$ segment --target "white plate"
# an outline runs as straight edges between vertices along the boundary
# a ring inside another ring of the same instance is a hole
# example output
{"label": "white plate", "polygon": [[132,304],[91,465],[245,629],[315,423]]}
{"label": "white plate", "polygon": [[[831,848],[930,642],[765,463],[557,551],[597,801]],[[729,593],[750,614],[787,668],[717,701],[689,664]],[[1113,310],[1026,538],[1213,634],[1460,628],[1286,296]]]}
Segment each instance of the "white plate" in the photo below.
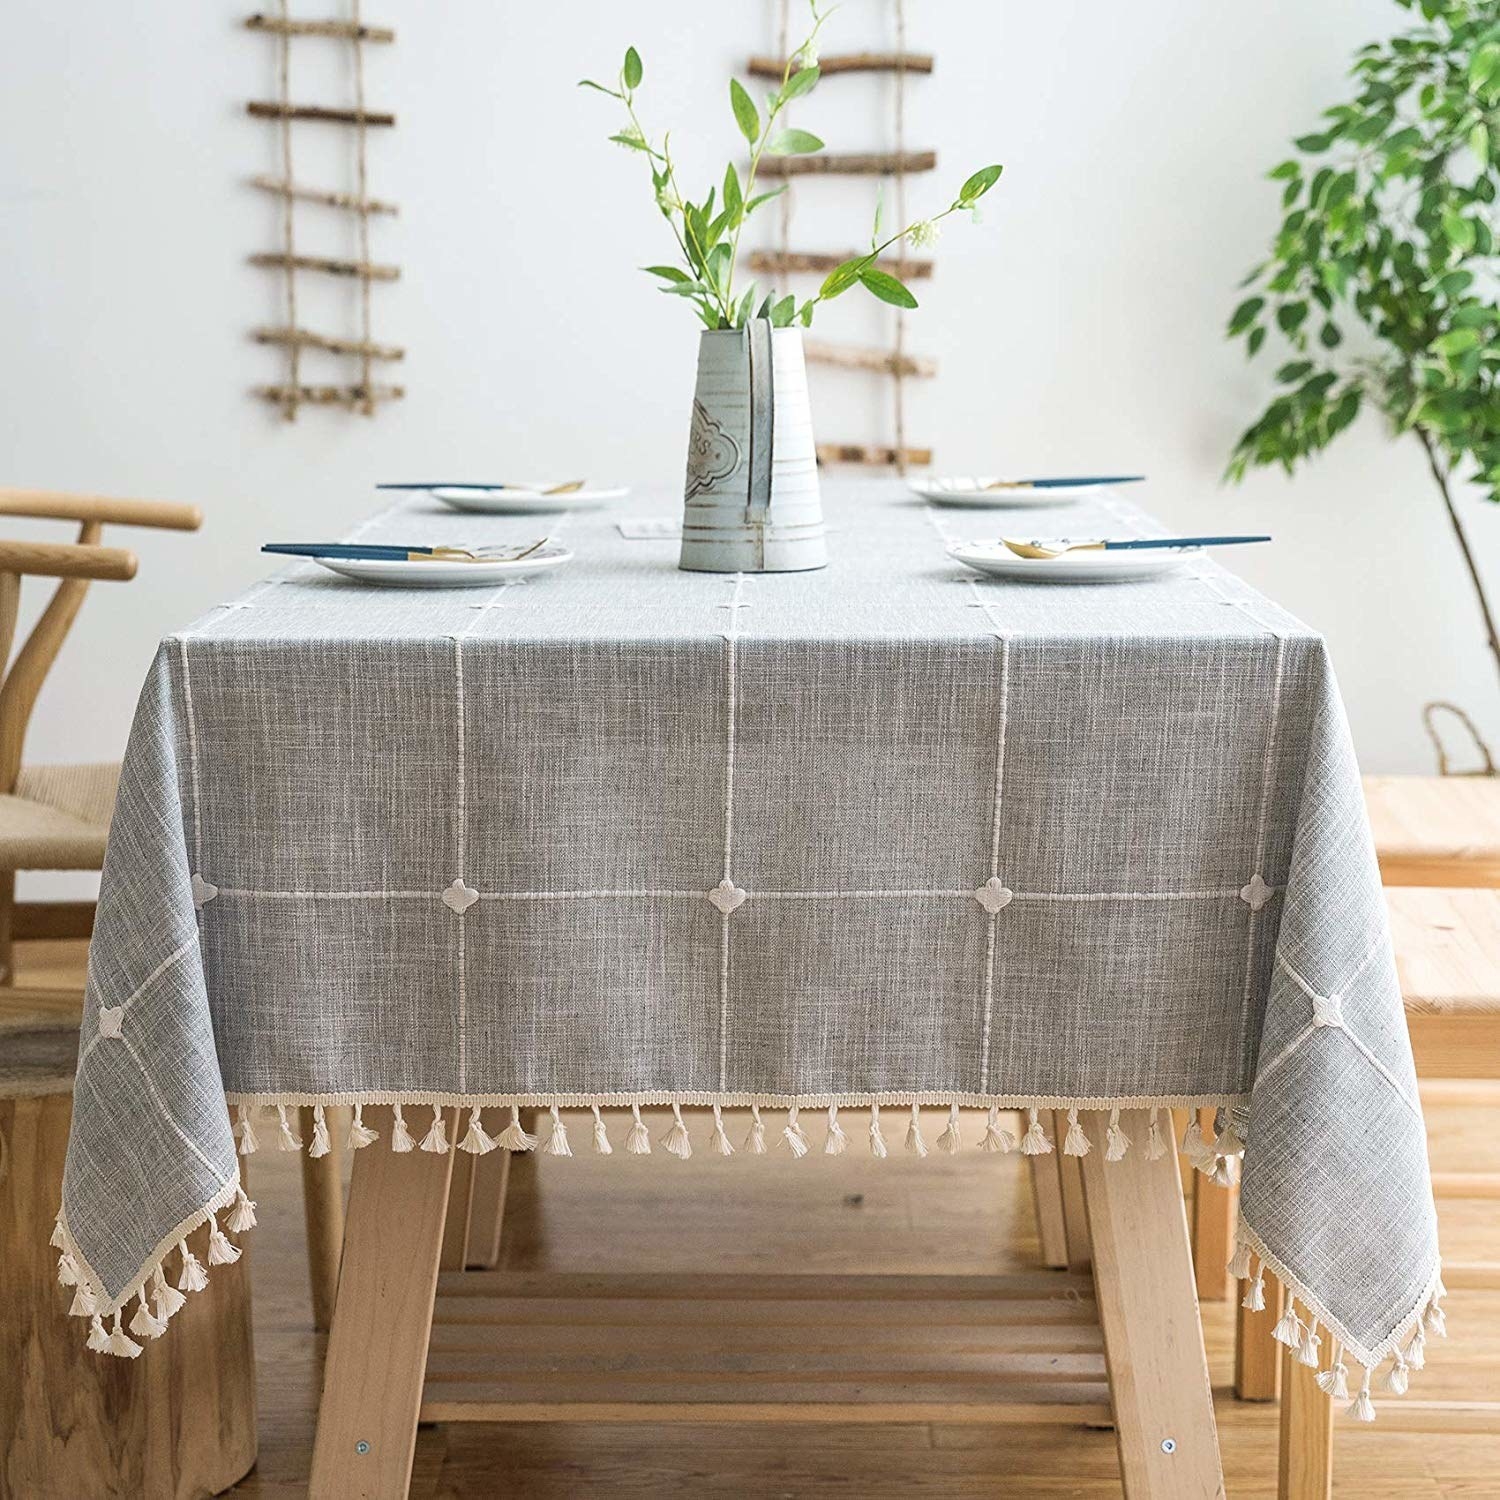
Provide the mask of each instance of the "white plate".
{"label": "white plate", "polygon": [[629,493],[628,487],[587,488],[563,494],[547,495],[548,482],[538,482],[535,489],[516,487],[499,490],[455,486],[434,488],[431,493],[444,504],[458,511],[495,514],[556,513],[574,509],[593,508],[624,497]]}
{"label": "white plate", "polygon": [[417,588],[456,588],[494,586],[513,579],[555,568],[571,560],[574,553],[560,545],[550,545],[522,559],[475,562],[422,559],[359,559],[332,557],[312,559],[331,571],[358,582],[385,586]]}
{"label": "white plate", "polygon": [[1023,558],[1010,551],[1000,540],[955,543],[947,550],[955,559],[980,572],[999,577],[1036,582],[1110,582],[1149,578],[1170,573],[1202,554],[1203,549],[1193,547],[1168,549],[1081,551],[1043,559]]}
{"label": "white plate", "polygon": [[1111,486],[1101,485],[1051,487],[1036,489],[986,489],[998,476],[944,477],[909,481],[910,489],[919,497],[938,504],[968,507],[1042,508],[1072,503],[1081,498],[1095,497],[1109,490]]}

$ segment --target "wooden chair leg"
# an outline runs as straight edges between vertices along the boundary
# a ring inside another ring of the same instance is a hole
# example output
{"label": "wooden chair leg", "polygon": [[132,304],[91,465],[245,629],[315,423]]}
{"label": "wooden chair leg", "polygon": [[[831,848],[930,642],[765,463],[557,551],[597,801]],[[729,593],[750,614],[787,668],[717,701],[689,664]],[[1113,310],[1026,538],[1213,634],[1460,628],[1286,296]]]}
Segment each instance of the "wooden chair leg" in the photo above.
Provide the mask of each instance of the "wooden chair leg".
{"label": "wooden chair leg", "polygon": [[[1080,1161],[1092,1240],[1097,1302],[1105,1344],[1124,1492],[1128,1500],[1200,1500],[1225,1494],[1180,1178],[1171,1154],[1150,1162],[1144,1150],[1134,1146],[1121,1161],[1106,1163],[1098,1150]],[[1146,1141],[1150,1119],[1145,1111],[1131,1111],[1121,1120],[1127,1135],[1140,1144]],[[1090,1134],[1102,1140],[1108,1117],[1091,1115]]]}
{"label": "wooden chair leg", "polygon": [[[1068,1126],[1066,1112],[1054,1112],[1054,1138],[1057,1149],[1055,1155],[1060,1191],[1067,1269],[1072,1272],[1087,1272],[1091,1264],[1091,1248],[1083,1190],[1080,1158],[1067,1156],[1061,1150]],[[1104,1149],[1101,1141],[1098,1149]]]}
{"label": "wooden chair leg", "polygon": [[[1193,1170],[1193,1194],[1192,1240],[1197,1291],[1200,1301],[1224,1301],[1230,1294],[1231,1282],[1226,1268],[1233,1251],[1233,1229],[1235,1209],[1235,1191],[1216,1182],[1206,1174]],[[1211,1136],[1215,1110],[1201,1110],[1199,1120],[1207,1135]]]}
{"label": "wooden chair leg", "polygon": [[[306,1233],[314,1328],[321,1333],[330,1329],[337,1294],[344,1229],[342,1174],[343,1131],[337,1117],[329,1119],[330,1151],[317,1159],[303,1151],[301,1158]],[[303,1142],[310,1142],[313,1128],[313,1109],[304,1106],[299,1113]]]}
{"label": "wooden chair leg", "polygon": [[1272,1332],[1281,1315],[1284,1297],[1283,1289],[1275,1278],[1268,1276],[1263,1285],[1265,1308],[1259,1312],[1248,1311],[1242,1303],[1250,1282],[1239,1282],[1235,1342],[1235,1394],[1238,1399],[1248,1401],[1275,1401],[1280,1396],[1280,1355],[1282,1347],[1272,1339]]}
{"label": "wooden chair leg", "polygon": [[467,1247],[467,1269],[497,1269],[500,1259],[505,1207],[513,1156],[510,1151],[498,1150],[477,1159],[474,1168]]}
{"label": "wooden chair leg", "polygon": [[[313,1500],[386,1500],[407,1495],[411,1474],[453,1156],[388,1150],[392,1113],[386,1108],[366,1111],[382,1136],[381,1146],[356,1153],[341,1287],[328,1345],[309,1493]],[[447,1111],[449,1139],[456,1137],[458,1110]]]}
{"label": "wooden chair leg", "polygon": [[1302,1365],[1288,1348],[1276,1345],[1281,1357],[1282,1399],[1281,1403],[1278,1490],[1279,1500],[1330,1500],[1332,1483],[1333,1402],[1315,1386],[1318,1371]]}
{"label": "wooden chair leg", "polygon": [[[455,1152],[440,1257],[440,1269],[444,1271],[461,1271],[467,1267],[471,1232],[473,1226],[472,1212],[478,1157],[466,1152]],[[510,1152],[495,1150],[490,1155],[508,1156]]]}
{"label": "wooden chair leg", "polygon": [[1055,1152],[1049,1155],[1033,1156],[1028,1158],[1042,1263],[1055,1269],[1065,1269],[1068,1264],[1068,1250],[1061,1181]]}

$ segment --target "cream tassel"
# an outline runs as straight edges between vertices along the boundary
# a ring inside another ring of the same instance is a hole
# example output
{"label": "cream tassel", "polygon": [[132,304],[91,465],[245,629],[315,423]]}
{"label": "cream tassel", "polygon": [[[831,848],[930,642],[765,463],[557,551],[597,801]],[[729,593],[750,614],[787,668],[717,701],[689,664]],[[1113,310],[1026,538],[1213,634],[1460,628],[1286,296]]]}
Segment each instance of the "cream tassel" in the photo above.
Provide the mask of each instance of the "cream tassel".
{"label": "cream tassel", "polygon": [[98,1311],[97,1303],[91,1290],[81,1282],[76,1288],[69,1310],[69,1316],[94,1316]]}
{"label": "cream tassel", "polygon": [[799,1159],[807,1155],[810,1148],[806,1135],[798,1120],[798,1105],[794,1104],[789,1109],[788,1123],[783,1129],[782,1138],[794,1158]]}
{"label": "cream tassel", "polygon": [[1063,1153],[1068,1156],[1079,1157],[1086,1156],[1091,1149],[1091,1145],[1079,1121],[1077,1107],[1068,1109],[1067,1116],[1068,1126],[1064,1140]]}
{"label": "cream tassel", "polygon": [[1334,1344],[1333,1363],[1330,1369],[1319,1374],[1315,1381],[1320,1391],[1334,1400],[1348,1401],[1349,1397],[1347,1381],[1347,1368],[1343,1361],[1343,1349],[1342,1340]]}
{"label": "cream tassel", "polygon": [[1196,1169],[1206,1175],[1213,1175],[1217,1166],[1217,1153],[1205,1138],[1195,1113],[1185,1130],[1181,1145],[1182,1152]]}
{"label": "cream tassel", "polygon": [[167,1327],[165,1321],[155,1315],[148,1304],[146,1291],[144,1285],[139,1294],[138,1308],[129,1325],[131,1332],[144,1339],[155,1339],[160,1337]]}
{"label": "cream tassel", "polygon": [[256,1227],[257,1219],[255,1211],[256,1205],[245,1193],[243,1186],[236,1189],[236,1199],[227,1221],[227,1226],[231,1232],[242,1234]]}
{"label": "cream tassel", "polygon": [[692,1155],[692,1143],[687,1129],[682,1118],[680,1105],[674,1102],[671,1107],[673,1112],[673,1122],[661,1141],[662,1148],[672,1155],[682,1160],[690,1159]]}
{"label": "cream tassel", "polygon": [[1028,1111],[1029,1124],[1021,1143],[1021,1150],[1024,1155],[1033,1156],[1052,1153],[1053,1147],[1048,1139],[1040,1122],[1038,1109],[1033,1108]]}
{"label": "cream tassel", "polygon": [[1426,1334],[1437,1337],[1446,1337],[1446,1325],[1445,1314],[1434,1299],[1429,1304],[1423,1316],[1423,1325]]}
{"label": "cream tassel", "polygon": [[391,1141],[391,1151],[403,1154],[415,1150],[415,1143],[405,1122],[403,1106],[398,1103],[393,1107],[393,1125]]}
{"label": "cream tassel", "polygon": [[1295,1298],[1288,1294],[1281,1316],[1274,1328],[1272,1336],[1276,1341],[1295,1351],[1299,1349],[1301,1338],[1301,1321],[1295,1310]]}
{"label": "cream tassel", "polygon": [[549,1108],[550,1122],[550,1131],[543,1150],[547,1154],[558,1157],[572,1157],[573,1153],[569,1141],[566,1126],[560,1114],[559,1106],[555,1103]]}
{"label": "cream tassel", "polygon": [[1409,1369],[1398,1351],[1395,1356],[1395,1362],[1383,1381],[1383,1388],[1391,1394],[1402,1395],[1407,1394],[1409,1379]]}
{"label": "cream tassel", "polygon": [[1321,1339],[1317,1333],[1318,1321],[1314,1316],[1305,1327],[1301,1344],[1297,1357],[1300,1364],[1316,1371],[1320,1366],[1320,1353]]}
{"label": "cream tassel", "polygon": [[76,1263],[70,1252],[65,1251],[58,1259],[56,1270],[57,1283],[64,1287],[73,1287],[79,1285],[79,1280]]}
{"label": "cream tassel", "polygon": [[919,1158],[925,1158],[928,1154],[928,1148],[922,1135],[920,1124],[919,1105],[913,1103],[910,1107],[909,1123],[904,1142],[904,1148],[906,1152]]}
{"label": "cream tassel", "polygon": [[286,1105],[277,1105],[279,1140],[279,1148],[284,1151],[293,1151],[300,1150],[303,1144],[301,1138],[294,1133],[288,1118]]}
{"label": "cream tassel", "polygon": [[640,1155],[649,1154],[651,1150],[649,1133],[641,1118],[639,1104],[632,1104],[633,1123],[628,1134],[625,1148],[628,1153]]}
{"label": "cream tassel", "polygon": [[847,1149],[847,1137],[837,1118],[838,1105],[830,1104],[828,1110],[828,1126],[824,1149],[824,1155],[843,1155]]}
{"label": "cream tassel", "polygon": [[716,1102],[713,1106],[714,1127],[712,1147],[717,1154],[726,1157],[734,1155],[734,1148],[727,1135],[722,1118],[722,1106]]}
{"label": "cream tassel", "polygon": [[234,1132],[238,1145],[239,1155],[246,1156],[255,1153],[259,1148],[259,1142],[254,1130],[250,1106],[239,1104],[237,1108],[237,1121]]}
{"label": "cream tassel", "polygon": [[331,1145],[323,1104],[314,1105],[314,1122],[312,1139],[308,1156],[317,1159],[330,1153]]}
{"label": "cream tassel", "polygon": [[1241,1304],[1244,1309],[1253,1312],[1263,1311],[1266,1306],[1264,1288],[1265,1267],[1262,1261],[1253,1279],[1250,1283]]}
{"label": "cream tassel", "polygon": [[378,1132],[367,1126],[362,1119],[362,1104],[356,1104],[347,1139],[351,1149],[360,1149],[375,1143],[379,1138]]}
{"label": "cream tassel", "polygon": [[985,1134],[981,1142],[981,1149],[990,1153],[1008,1153],[1016,1150],[1017,1142],[1012,1133],[1000,1125],[999,1120],[1000,1109],[998,1105],[991,1105],[988,1112]]}
{"label": "cream tassel", "polygon": [[880,1120],[880,1105],[876,1103],[871,1103],[871,1118],[869,1128],[869,1138],[872,1157],[879,1159],[886,1159],[888,1155],[888,1148],[881,1129]]}
{"label": "cream tassel", "polygon": [[482,1110],[480,1106],[471,1106],[468,1129],[458,1144],[458,1149],[472,1155],[484,1155],[496,1149],[497,1143],[483,1128],[482,1119]]}
{"label": "cream tassel", "polygon": [[1237,1248],[1227,1267],[1228,1275],[1239,1281],[1248,1280],[1250,1275],[1251,1253],[1249,1245],[1242,1243]]}
{"label": "cream tassel", "polygon": [[96,1314],[92,1317],[89,1335],[87,1341],[87,1347],[93,1351],[103,1353],[110,1352],[110,1338],[105,1330],[101,1317]]}
{"label": "cream tassel", "polygon": [[61,1217],[54,1222],[54,1228],[49,1239],[49,1244],[51,1248],[62,1250],[66,1248],[66,1241]]}
{"label": "cream tassel", "polygon": [[938,1138],[937,1145],[940,1150],[950,1155],[959,1153],[962,1144],[959,1129],[959,1110],[956,1103],[951,1103],[946,1126]]}
{"label": "cream tassel", "polygon": [[1126,1155],[1131,1143],[1130,1139],[1124,1132],[1120,1124],[1120,1109],[1116,1107],[1111,1109],[1107,1128],[1105,1160],[1111,1162],[1118,1161]]}
{"label": "cream tassel", "polygon": [[1376,1421],[1376,1414],[1371,1395],[1371,1383],[1372,1371],[1366,1366],[1362,1386],[1353,1402],[1347,1409],[1348,1414],[1358,1421],[1367,1423]]}
{"label": "cream tassel", "polygon": [[196,1292],[205,1289],[208,1284],[208,1278],[201,1263],[189,1248],[185,1238],[178,1242],[177,1248],[181,1259],[181,1268],[177,1284],[178,1289],[183,1292]]}
{"label": "cream tassel", "polygon": [[1236,1157],[1244,1152],[1245,1147],[1231,1119],[1227,1119],[1224,1128],[1219,1132],[1216,1143],[1216,1150],[1222,1157]]}
{"label": "cream tassel", "polygon": [[184,1294],[168,1284],[162,1264],[158,1262],[153,1274],[153,1295],[155,1300],[157,1316],[164,1324],[184,1306],[187,1300]]}
{"label": "cream tassel", "polygon": [[499,1137],[495,1138],[497,1147],[513,1152],[534,1150],[538,1144],[538,1138],[525,1131],[520,1123],[519,1107],[513,1104],[510,1108],[510,1121]]}
{"label": "cream tassel", "polygon": [[432,1107],[432,1122],[420,1145],[420,1151],[432,1154],[447,1154],[449,1149],[443,1111],[435,1103]]}
{"label": "cream tassel", "polygon": [[1421,1371],[1425,1365],[1425,1336],[1420,1324],[1414,1332],[1404,1352],[1404,1360],[1410,1369]]}
{"label": "cream tassel", "polygon": [[240,1251],[225,1236],[214,1219],[210,1219],[211,1228],[207,1256],[207,1262],[210,1266],[232,1264],[240,1259]]}
{"label": "cream tassel", "polygon": [[1146,1148],[1147,1160],[1152,1161],[1160,1160],[1168,1151],[1160,1128],[1159,1117],[1159,1108],[1152,1108]]}
{"label": "cream tassel", "polygon": [[745,1143],[745,1150],[754,1155],[766,1155],[765,1129],[758,1104],[751,1104],[752,1124]]}
{"label": "cream tassel", "polygon": [[141,1346],[129,1338],[122,1327],[122,1314],[119,1309],[114,1313],[113,1328],[107,1339],[106,1351],[117,1357],[133,1359],[141,1353]]}
{"label": "cream tassel", "polygon": [[592,1136],[593,1148],[596,1154],[608,1156],[614,1151],[609,1139],[606,1127],[600,1107],[597,1103],[591,1106],[593,1119]]}

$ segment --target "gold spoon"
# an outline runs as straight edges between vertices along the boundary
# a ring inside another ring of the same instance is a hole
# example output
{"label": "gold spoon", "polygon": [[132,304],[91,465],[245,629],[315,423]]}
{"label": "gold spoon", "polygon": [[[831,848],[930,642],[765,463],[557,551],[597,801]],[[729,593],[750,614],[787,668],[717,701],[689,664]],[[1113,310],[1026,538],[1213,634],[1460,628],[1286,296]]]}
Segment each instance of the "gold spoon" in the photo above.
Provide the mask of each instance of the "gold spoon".
{"label": "gold spoon", "polygon": [[1271,541],[1270,536],[1196,536],[1188,537],[1109,539],[1089,539],[1074,541],[1063,539],[1047,542],[1001,538],[1002,544],[1015,555],[1031,559],[1051,559],[1076,551],[1132,550],[1182,548],[1244,544]]}

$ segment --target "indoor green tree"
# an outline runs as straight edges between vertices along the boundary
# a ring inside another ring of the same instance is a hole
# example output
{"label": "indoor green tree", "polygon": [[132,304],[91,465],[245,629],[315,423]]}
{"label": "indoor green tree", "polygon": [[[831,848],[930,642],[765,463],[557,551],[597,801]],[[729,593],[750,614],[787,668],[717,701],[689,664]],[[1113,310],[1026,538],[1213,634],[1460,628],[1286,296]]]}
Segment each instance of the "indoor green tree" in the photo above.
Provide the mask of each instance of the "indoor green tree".
{"label": "indoor green tree", "polygon": [[1471,482],[1500,502],[1500,239],[1496,203],[1500,179],[1500,0],[1395,0],[1423,21],[1409,32],[1361,48],[1352,66],[1353,98],[1324,111],[1322,126],[1294,141],[1298,153],[1269,172],[1283,186],[1283,221],[1266,260],[1251,273],[1227,329],[1254,357],[1270,339],[1291,349],[1276,372],[1280,391],[1237,442],[1227,472],[1238,481],[1250,466],[1281,464],[1288,472],[1346,430],[1366,404],[1380,410],[1398,436],[1410,433],[1422,446],[1477,595],[1490,647],[1500,669],[1500,636],[1456,498]]}

